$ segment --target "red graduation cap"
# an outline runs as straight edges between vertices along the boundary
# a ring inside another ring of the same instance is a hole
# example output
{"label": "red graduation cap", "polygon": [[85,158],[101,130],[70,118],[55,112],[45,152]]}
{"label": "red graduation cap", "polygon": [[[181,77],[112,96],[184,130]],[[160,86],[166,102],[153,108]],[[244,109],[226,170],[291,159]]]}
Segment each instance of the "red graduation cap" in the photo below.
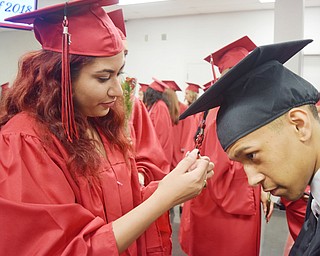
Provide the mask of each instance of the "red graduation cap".
{"label": "red graduation cap", "polygon": [[117,28],[119,32],[120,36],[123,39],[121,40],[125,40],[127,35],[126,36],[126,31],[124,19],[123,13],[122,9],[118,9],[110,12],[108,12],[108,15],[114,24]]}
{"label": "red graduation cap", "polygon": [[209,89],[215,82],[216,81],[212,80],[203,85],[203,90],[205,91]]}
{"label": "red graduation cap", "polygon": [[139,91],[146,92],[146,91],[149,86],[148,84],[140,83],[139,84],[140,86]]}
{"label": "red graduation cap", "polygon": [[181,89],[175,81],[171,80],[163,80],[164,83],[168,85],[168,87],[175,91],[181,91]]}
{"label": "red graduation cap", "polygon": [[43,8],[16,16],[8,18],[5,20],[22,23],[34,24],[34,32],[37,39],[44,49],[57,52],[62,52],[62,37],[64,28],[62,24],[66,15],[67,22],[68,32],[71,35],[69,49],[69,53],[90,56],[112,56],[122,51],[123,47],[121,39],[118,35],[117,29],[105,11],[100,7],[103,6],[117,4],[119,0],[76,0]]}
{"label": "red graduation cap", "polygon": [[70,74],[69,53],[73,54],[98,57],[106,57],[113,56],[119,53],[123,50],[123,45],[122,40],[116,27],[101,6],[117,4],[119,0],[77,0],[51,6],[5,19],[8,21],[31,24],[33,22],[35,36],[42,46],[43,49],[62,53],[62,72],[61,76],[62,98],[62,102],[61,111],[62,121],[68,140],[72,142],[73,138],[78,138],[78,134],[74,119],[74,115],[72,95],[72,90]]}
{"label": "red graduation cap", "polygon": [[241,60],[246,56],[247,56],[249,52],[256,48],[256,45],[252,42],[248,36],[245,36],[229,44],[215,52],[211,54],[204,59],[213,65],[218,66],[219,70],[221,74],[225,69],[231,68],[234,66]]}
{"label": "red graduation cap", "polygon": [[167,84],[166,84],[162,81],[153,77],[152,79],[155,80],[148,86],[151,88],[159,92],[164,92],[166,88],[169,88]]}
{"label": "red graduation cap", "polygon": [[186,87],[186,90],[189,90],[194,92],[199,93],[199,88],[203,89],[197,84],[191,83],[189,82],[185,82],[189,85]]}

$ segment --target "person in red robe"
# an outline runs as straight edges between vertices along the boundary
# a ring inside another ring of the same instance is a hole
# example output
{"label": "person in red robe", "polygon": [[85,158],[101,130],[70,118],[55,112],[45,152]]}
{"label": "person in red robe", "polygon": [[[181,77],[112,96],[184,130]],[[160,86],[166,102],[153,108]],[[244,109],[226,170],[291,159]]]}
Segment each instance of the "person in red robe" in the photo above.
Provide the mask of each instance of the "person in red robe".
{"label": "person in red robe", "polygon": [[165,89],[169,87],[159,79],[153,78],[154,81],[150,84],[145,94],[145,103],[152,122],[155,128],[155,130],[163,150],[166,156],[167,161],[169,164],[172,162],[173,152],[173,145],[172,122],[171,117],[169,111],[169,103],[167,99],[163,95]]}
{"label": "person in red robe", "polygon": [[[173,156],[171,164],[171,169],[174,169],[188,151],[191,151],[195,146],[194,142],[193,137],[197,128],[196,124],[193,117],[188,117],[183,120],[179,120],[177,124],[173,126],[173,135],[174,147]],[[176,93],[177,91],[181,91],[181,89],[175,81],[171,80],[163,80],[163,82],[167,84],[169,89],[166,90],[171,90],[175,96],[175,101],[178,105],[179,109],[179,115],[183,113],[187,109],[186,105],[178,100]]]}
{"label": "person in red robe", "polygon": [[197,100],[199,93],[199,89],[202,87],[199,85],[194,83],[188,82],[186,82],[188,85],[185,90],[185,97],[186,105],[189,106],[196,100]]}
{"label": "person in red robe", "polygon": [[[0,148],[1,152],[0,165],[0,223],[3,236],[0,241],[0,251],[10,255],[170,255],[163,246],[155,220],[172,207],[200,193],[207,179],[211,177],[213,165],[206,157],[198,158],[196,149],[180,162],[177,168],[170,173],[159,182],[151,182],[147,187],[141,187],[138,180],[138,172],[131,146],[124,131],[125,120],[121,86],[118,77],[124,66],[124,55],[122,42],[114,25],[101,6],[115,1],[79,0],[40,9],[7,19],[24,23],[33,23],[35,34],[43,49],[28,53],[21,58],[17,76],[8,93],[0,120]],[[87,36],[91,30],[91,37]],[[68,40],[71,34],[72,40]]]}
{"label": "person in red robe", "polygon": [[[249,186],[246,175],[241,164],[230,160],[224,151],[219,142],[216,131],[216,117],[218,108],[212,109],[207,113],[203,141],[197,142],[200,149],[200,154],[208,154],[215,164],[215,173],[214,178],[208,181],[206,190],[198,197],[184,203],[181,219],[179,238],[182,249],[190,256],[196,256],[209,255],[230,256],[236,256],[240,255],[253,256],[258,256],[260,248],[261,219],[260,206],[260,199],[261,191],[260,186],[254,187]],[[231,68],[249,53],[255,46],[248,37],[244,37],[215,52],[208,57],[212,64],[217,65],[220,69],[220,73],[224,74],[226,70]]]}
{"label": "person in red robe", "polygon": [[163,151],[160,143],[157,136],[153,125],[149,115],[145,106],[138,98],[134,97],[133,99],[134,101],[132,115],[130,122],[131,128],[131,137],[135,151],[135,157],[139,173],[143,174],[143,185],[148,185],[152,181],[161,180],[170,170],[170,166],[166,159],[165,155]]}
{"label": "person in red robe", "polygon": [[[198,90],[202,89],[200,85],[194,83],[188,82],[186,82],[188,86],[186,87],[185,92],[185,101],[187,106],[189,107],[193,102],[197,100],[198,96],[200,91]],[[195,125],[198,127],[202,118],[203,113],[198,113],[194,115],[193,116]]]}
{"label": "person in red robe", "polygon": [[141,100],[144,104],[144,96],[147,89],[149,85],[148,84],[140,83],[139,82],[140,88],[139,86],[138,96],[139,100]]}

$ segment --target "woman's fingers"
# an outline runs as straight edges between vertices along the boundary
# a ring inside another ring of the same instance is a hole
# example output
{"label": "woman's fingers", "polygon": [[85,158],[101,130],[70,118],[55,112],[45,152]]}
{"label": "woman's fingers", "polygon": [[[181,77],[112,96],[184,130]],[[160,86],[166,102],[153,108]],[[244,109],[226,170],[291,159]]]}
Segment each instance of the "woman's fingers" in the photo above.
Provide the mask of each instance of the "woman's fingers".
{"label": "woman's fingers", "polygon": [[191,169],[191,168],[196,161],[198,156],[198,152],[200,152],[196,149],[195,149],[190,152],[187,152],[186,157],[181,160],[178,164],[175,169],[177,173],[178,172],[183,173]]}

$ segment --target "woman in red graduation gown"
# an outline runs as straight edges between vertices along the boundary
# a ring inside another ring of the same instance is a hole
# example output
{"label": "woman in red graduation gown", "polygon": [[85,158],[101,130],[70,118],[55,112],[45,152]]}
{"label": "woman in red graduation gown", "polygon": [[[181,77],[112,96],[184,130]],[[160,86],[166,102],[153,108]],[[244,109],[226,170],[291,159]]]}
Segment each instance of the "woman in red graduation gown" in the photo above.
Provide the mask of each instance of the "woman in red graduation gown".
{"label": "woman in red graduation gown", "polygon": [[154,81],[150,84],[148,89],[146,91],[144,99],[151,120],[155,128],[155,130],[163,150],[166,156],[167,161],[170,165],[173,155],[173,141],[172,126],[172,122],[168,107],[169,103],[167,99],[163,95],[165,89],[169,87],[159,79],[153,78]]}
{"label": "woman in red graduation gown", "polygon": [[143,174],[143,185],[148,185],[151,181],[160,180],[170,171],[170,166],[166,159],[165,155],[162,149],[161,145],[155,132],[155,130],[149,115],[145,106],[142,101],[135,97],[133,99],[133,107],[132,116],[130,121],[131,129],[131,137],[135,151],[135,157],[137,164],[138,172]]}
{"label": "woman in red graduation gown", "polygon": [[169,88],[164,92],[167,96],[171,95],[170,99],[173,105],[177,105],[178,110],[177,111],[177,119],[176,123],[172,126],[173,132],[174,148],[173,152],[173,156],[171,164],[171,169],[175,168],[178,163],[184,156],[187,152],[192,150],[195,146],[193,138],[197,128],[197,126],[193,116],[185,118],[184,120],[178,120],[179,115],[183,113],[187,108],[187,106],[178,100],[176,93],[178,91],[182,91],[178,85],[175,81],[171,80],[163,80],[164,83],[168,85]]}
{"label": "woman in red graduation gown", "polygon": [[[116,29],[100,5],[106,5],[109,1],[89,0],[83,1],[79,0],[27,13],[8,20],[23,22],[34,22],[34,31],[44,50],[28,53],[21,60],[18,74],[5,101],[4,114],[0,116],[0,148],[1,152],[0,165],[0,225],[3,236],[0,241],[0,251],[10,255],[169,255],[162,244],[157,228],[153,223],[156,219],[173,206],[200,193],[206,178],[211,176],[212,164],[205,158],[196,160],[197,151],[194,151],[180,163],[178,168],[173,171],[159,183],[152,182],[146,187],[141,189],[138,179],[137,169],[129,142],[124,132],[124,117],[121,86],[118,79],[124,65],[123,45]],[[197,168],[187,172],[195,162]],[[68,35],[72,34],[72,41],[68,42]],[[62,21],[63,14],[67,14],[66,20]],[[87,29],[93,32],[89,38]],[[70,28],[62,29],[62,24]],[[62,38],[66,39],[62,47]]]}

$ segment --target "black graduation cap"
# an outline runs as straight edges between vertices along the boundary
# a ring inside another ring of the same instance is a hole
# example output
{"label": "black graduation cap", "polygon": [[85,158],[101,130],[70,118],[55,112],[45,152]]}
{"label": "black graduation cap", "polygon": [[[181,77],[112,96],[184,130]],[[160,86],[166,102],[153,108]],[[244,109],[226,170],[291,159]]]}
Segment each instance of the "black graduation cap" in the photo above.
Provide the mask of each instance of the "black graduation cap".
{"label": "black graduation cap", "polygon": [[179,118],[183,119],[190,115],[220,106],[217,118],[217,133],[222,147],[226,150],[229,146],[242,137],[272,121],[294,107],[309,104],[315,104],[319,98],[317,89],[308,82],[282,65],[288,60],[313,40],[297,40],[258,47],[236,65],[223,76],[193,103]]}

